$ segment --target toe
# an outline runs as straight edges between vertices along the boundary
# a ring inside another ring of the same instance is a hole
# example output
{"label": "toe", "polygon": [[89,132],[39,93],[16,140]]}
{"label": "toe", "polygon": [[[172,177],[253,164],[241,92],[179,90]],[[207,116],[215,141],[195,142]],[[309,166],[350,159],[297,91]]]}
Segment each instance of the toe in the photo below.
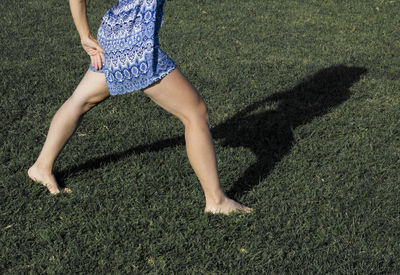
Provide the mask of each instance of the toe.
{"label": "toe", "polygon": [[69,188],[63,188],[62,191],[62,193],[72,193],[72,190]]}

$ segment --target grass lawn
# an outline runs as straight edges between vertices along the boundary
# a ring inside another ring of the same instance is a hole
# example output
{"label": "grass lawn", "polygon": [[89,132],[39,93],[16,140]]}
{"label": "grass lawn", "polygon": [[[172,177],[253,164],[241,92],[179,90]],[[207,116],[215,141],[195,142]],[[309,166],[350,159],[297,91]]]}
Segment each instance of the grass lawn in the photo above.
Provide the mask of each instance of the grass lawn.
{"label": "grass lawn", "polygon": [[[44,187],[29,180],[25,172],[38,156],[53,115],[73,91],[89,66],[89,58],[82,49],[70,13],[67,1],[34,0],[26,1],[1,0],[0,35],[0,175],[0,274],[67,274],[145,273],[180,274],[341,273],[345,274],[400,273],[400,86],[399,1],[375,0],[356,1],[202,0],[168,0],[165,6],[165,21],[160,34],[161,46],[200,92],[208,105],[222,186],[230,196],[255,209],[252,215],[235,214],[229,217],[202,213],[205,203],[201,187],[186,157],[182,124],[140,92],[110,98],[88,112],[56,162],[55,173],[61,185],[71,188],[74,193],[51,196]],[[104,13],[115,1],[93,1],[87,10],[94,36]]]}

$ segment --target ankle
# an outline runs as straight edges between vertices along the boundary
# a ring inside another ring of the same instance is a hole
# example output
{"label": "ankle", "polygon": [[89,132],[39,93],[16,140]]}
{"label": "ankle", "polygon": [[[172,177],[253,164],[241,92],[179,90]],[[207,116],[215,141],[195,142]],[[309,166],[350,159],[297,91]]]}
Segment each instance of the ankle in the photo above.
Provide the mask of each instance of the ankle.
{"label": "ankle", "polygon": [[206,197],[206,205],[212,205],[216,206],[224,204],[229,198],[224,194],[221,194],[217,196],[210,196]]}
{"label": "ankle", "polygon": [[52,173],[52,169],[53,167],[51,165],[39,162],[40,161],[37,161],[31,166],[38,170],[48,173]]}

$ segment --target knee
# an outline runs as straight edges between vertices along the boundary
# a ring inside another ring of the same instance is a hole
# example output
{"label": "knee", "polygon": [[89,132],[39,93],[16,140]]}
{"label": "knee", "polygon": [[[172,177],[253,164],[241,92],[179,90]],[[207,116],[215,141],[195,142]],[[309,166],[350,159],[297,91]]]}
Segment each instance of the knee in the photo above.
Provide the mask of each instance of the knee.
{"label": "knee", "polygon": [[207,107],[205,103],[203,101],[201,108],[199,115],[200,115],[201,120],[205,122],[208,128],[210,126],[209,119],[209,115]]}
{"label": "knee", "polygon": [[71,103],[72,107],[75,111],[80,113],[84,113],[88,111],[94,107],[99,103],[102,102],[99,100],[82,98],[77,96],[72,95],[69,99],[69,100]]}
{"label": "knee", "polygon": [[189,127],[196,126],[201,126],[206,125],[204,126],[210,127],[209,120],[209,115],[207,107],[203,100],[191,111],[191,113],[184,122],[185,126],[191,126]]}

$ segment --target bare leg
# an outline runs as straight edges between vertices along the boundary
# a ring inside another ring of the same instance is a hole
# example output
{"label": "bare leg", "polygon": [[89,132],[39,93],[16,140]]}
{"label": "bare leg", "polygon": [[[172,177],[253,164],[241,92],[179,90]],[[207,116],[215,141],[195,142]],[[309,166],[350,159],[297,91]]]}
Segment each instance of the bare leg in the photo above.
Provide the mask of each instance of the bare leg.
{"label": "bare leg", "polygon": [[28,176],[34,181],[45,185],[52,194],[56,194],[62,191],[69,193],[71,191],[68,187],[61,191],[52,172],[55,160],[70,137],[78,126],[83,114],[110,95],[106,84],[104,74],[93,72],[88,70],[73,94],[65,102],[56,113],[52,120],[47,137],[37,161],[28,169]]}
{"label": "bare leg", "polygon": [[233,211],[242,211],[249,212],[253,210],[227,197],[220,184],[218,174],[214,148],[209,128],[208,114],[206,106],[204,102],[196,90],[180,71],[177,67],[176,69],[156,83],[143,91],[155,102],[166,110],[178,117],[183,123],[185,127],[185,135],[187,154],[190,162],[200,182],[204,192],[206,201],[205,212],[228,214]]}

